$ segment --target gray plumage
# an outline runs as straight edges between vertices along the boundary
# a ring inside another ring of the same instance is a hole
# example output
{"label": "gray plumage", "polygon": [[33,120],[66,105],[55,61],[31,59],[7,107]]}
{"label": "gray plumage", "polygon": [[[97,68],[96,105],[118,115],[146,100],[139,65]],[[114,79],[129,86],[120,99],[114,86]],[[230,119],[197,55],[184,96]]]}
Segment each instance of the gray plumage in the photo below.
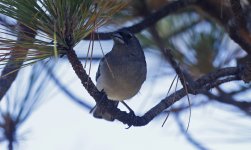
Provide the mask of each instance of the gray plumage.
{"label": "gray plumage", "polygon": [[[114,41],[114,45],[111,51],[104,56],[101,60],[99,66],[96,76],[97,86],[98,90],[106,93],[108,99],[116,101],[121,101],[129,99],[136,95],[139,91],[142,85],[146,78],[147,71],[146,66],[145,56],[141,46],[138,40],[134,35],[127,31],[121,31],[111,35]],[[99,108],[97,107],[94,112],[94,116],[100,118],[104,118],[108,120],[112,120],[114,119],[105,117],[104,113],[100,112]]]}

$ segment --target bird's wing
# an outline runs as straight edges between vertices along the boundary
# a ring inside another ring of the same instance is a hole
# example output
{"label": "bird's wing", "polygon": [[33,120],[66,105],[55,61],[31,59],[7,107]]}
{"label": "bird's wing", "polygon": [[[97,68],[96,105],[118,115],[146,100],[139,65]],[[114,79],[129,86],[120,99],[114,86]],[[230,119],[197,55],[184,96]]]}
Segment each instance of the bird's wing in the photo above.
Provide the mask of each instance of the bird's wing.
{"label": "bird's wing", "polygon": [[97,72],[96,73],[96,79],[95,77],[96,81],[97,81],[97,80],[100,76],[100,67],[102,62],[103,64],[103,57],[100,61]]}
{"label": "bird's wing", "polygon": [[105,57],[103,57],[100,61],[98,69],[96,73],[96,82],[97,80],[100,76],[100,67],[103,65]]}
{"label": "bird's wing", "polygon": [[106,55],[105,53],[105,56],[101,58],[98,69],[96,73],[96,82],[98,78],[99,78],[101,74],[100,73],[101,66],[104,65],[105,62],[106,64],[105,59],[109,59],[110,55],[110,53],[109,51]]}

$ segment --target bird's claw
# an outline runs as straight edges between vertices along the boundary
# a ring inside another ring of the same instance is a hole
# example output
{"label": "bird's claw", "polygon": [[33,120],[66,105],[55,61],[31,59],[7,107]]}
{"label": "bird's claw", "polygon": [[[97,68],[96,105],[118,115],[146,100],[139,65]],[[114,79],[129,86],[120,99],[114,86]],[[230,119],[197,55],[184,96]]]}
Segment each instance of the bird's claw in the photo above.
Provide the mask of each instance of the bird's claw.
{"label": "bird's claw", "polygon": [[[134,120],[135,116],[135,114],[133,110],[130,110],[129,115],[128,113],[130,120],[133,120]],[[132,125],[132,123],[128,124],[128,127],[124,129],[129,129]],[[134,121],[132,121],[132,122],[133,122]]]}

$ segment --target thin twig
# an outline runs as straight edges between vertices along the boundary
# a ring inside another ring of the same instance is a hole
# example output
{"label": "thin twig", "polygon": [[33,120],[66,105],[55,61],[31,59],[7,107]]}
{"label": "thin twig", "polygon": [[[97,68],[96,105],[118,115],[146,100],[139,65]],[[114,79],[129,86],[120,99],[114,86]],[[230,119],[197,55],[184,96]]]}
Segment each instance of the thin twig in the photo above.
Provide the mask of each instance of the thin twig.
{"label": "thin twig", "polygon": [[[186,130],[187,133],[190,123],[191,119],[191,112],[192,112],[191,108],[191,104],[188,91],[188,88],[186,84],[184,84],[184,87],[186,91],[187,95],[186,94],[189,105],[189,118]],[[185,80],[184,74],[182,73],[183,80]]]}
{"label": "thin twig", "polygon": [[[172,87],[173,87],[173,84],[178,75],[176,74],[169,88],[166,96],[168,96],[169,92],[170,92]],[[161,127],[164,127],[165,124],[171,112],[172,111],[167,111],[167,114],[165,119],[164,122],[163,122]],[[175,86],[175,93],[177,88],[177,87],[179,79],[178,81],[178,78]],[[172,110],[172,105],[171,108]]]}

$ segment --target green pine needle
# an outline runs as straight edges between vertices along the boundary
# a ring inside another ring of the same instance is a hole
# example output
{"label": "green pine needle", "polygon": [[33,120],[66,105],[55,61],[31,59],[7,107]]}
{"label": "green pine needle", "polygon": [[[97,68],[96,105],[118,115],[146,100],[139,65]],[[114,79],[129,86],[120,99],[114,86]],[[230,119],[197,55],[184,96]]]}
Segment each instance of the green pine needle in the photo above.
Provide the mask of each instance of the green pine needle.
{"label": "green pine needle", "polygon": [[[13,52],[18,54],[19,58],[13,61],[19,62],[24,60],[24,65],[35,63],[37,61],[52,57],[57,57],[61,54],[65,54],[65,51],[68,47],[67,39],[70,35],[72,39],[71,44],[74,46],[80,42],[84,38],[96,29],[106,23],[110,17],[121,9],[126,6],[126,2],[122,0],[1,0],[0,5],[0,14],[8,16],[16,20],[20,24],[24,25],[28,28],[36,33],[35,39],[29,36],[30,33],[25,33],[25,31],[20,32],[19,27],[0,26],[0,65],[5,65],[8,61],[10,56]],[[28,54],[26,54],[28,49]]]}

